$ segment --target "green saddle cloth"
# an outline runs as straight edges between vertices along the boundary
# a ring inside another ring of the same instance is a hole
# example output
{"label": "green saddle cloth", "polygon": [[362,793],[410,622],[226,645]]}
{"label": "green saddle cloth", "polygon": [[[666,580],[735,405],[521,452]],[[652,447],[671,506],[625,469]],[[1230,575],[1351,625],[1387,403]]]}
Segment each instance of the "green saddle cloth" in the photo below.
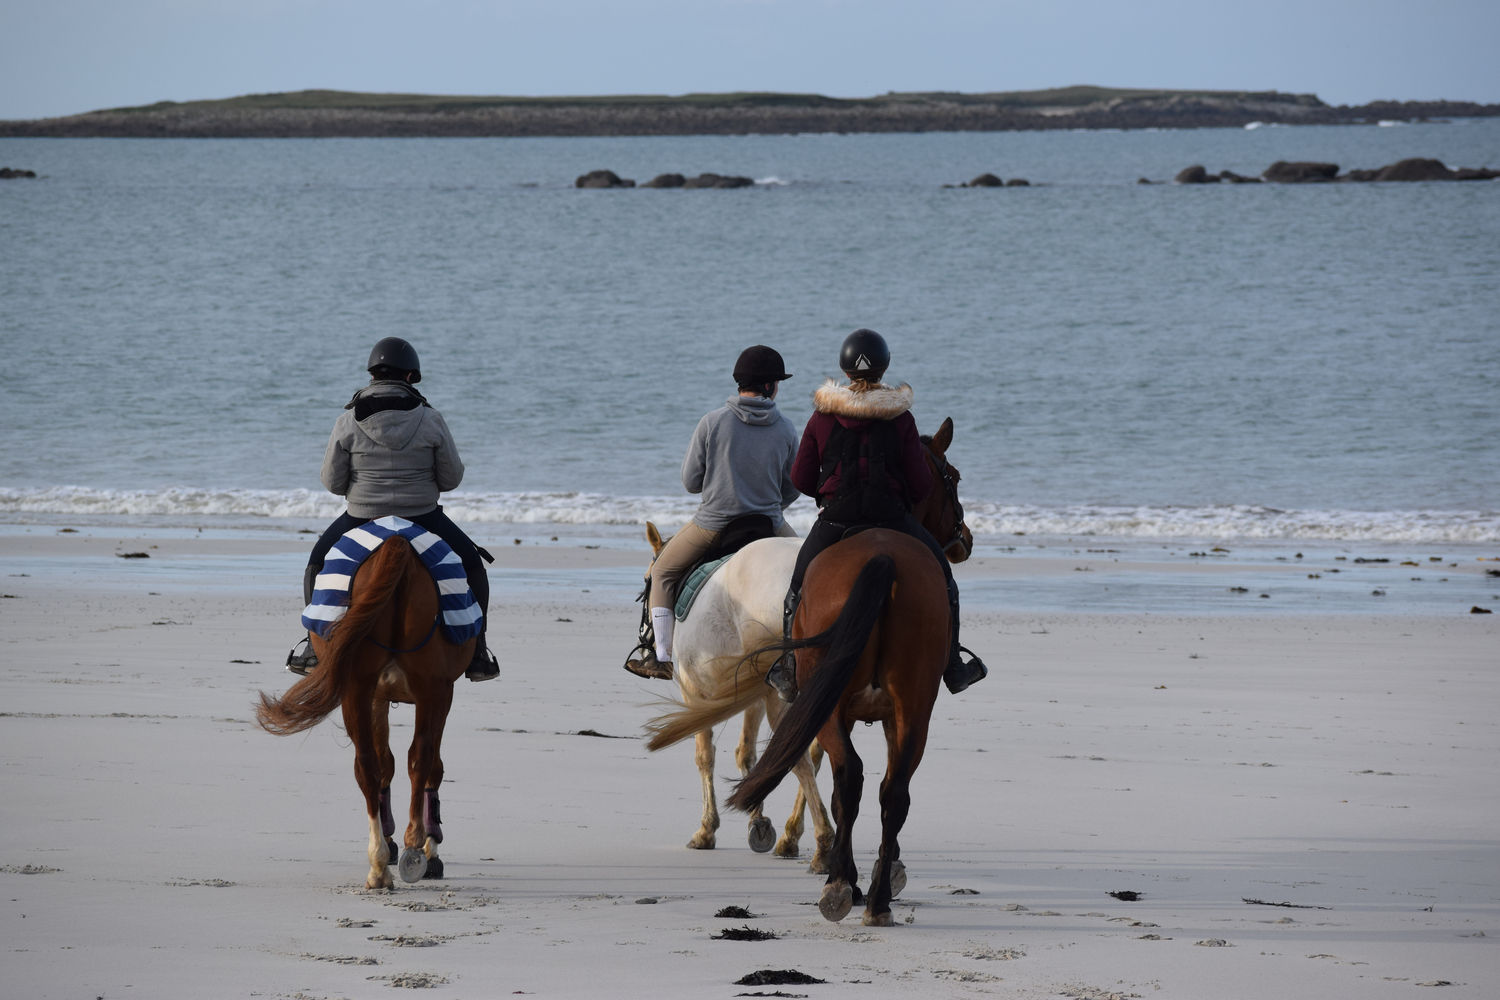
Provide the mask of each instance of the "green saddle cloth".
{"label": "green saddle cloth", "polygon": [[699,592],[713,573],[733,554],[701,564],[690,573],[681,588],[674,609],[674,618],[680,622],[685,620]]}

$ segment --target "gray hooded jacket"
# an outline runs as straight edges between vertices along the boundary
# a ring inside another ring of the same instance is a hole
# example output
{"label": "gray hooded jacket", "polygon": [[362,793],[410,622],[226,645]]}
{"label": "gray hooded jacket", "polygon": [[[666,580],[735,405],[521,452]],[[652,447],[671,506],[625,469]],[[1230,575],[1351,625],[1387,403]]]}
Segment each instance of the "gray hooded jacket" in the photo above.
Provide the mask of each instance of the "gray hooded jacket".
{"label": "gray hooded jacket", "polygon": [[782,417],[774,401],[763,396],[735,396],[700,420],[691,439],[682,468],[683,483],[688,492],[703,495],[692,521],[707,531],[718,531],[739,515],[767,514],[777,528],[783,523],[782,510],[800,496],[789,475],[798,443],[798,431]]}
{"label": "gray hooded jacket", "polygon": [[334,424],[321,469],[321,481],[330,492],[346,497],[350,515],[371,519],[388,515],[413,516],[426,513],[438,506],[440,494],[458,487],[465,471],[445,419],[412,387],[401,381],[376,381],[358,391]]}

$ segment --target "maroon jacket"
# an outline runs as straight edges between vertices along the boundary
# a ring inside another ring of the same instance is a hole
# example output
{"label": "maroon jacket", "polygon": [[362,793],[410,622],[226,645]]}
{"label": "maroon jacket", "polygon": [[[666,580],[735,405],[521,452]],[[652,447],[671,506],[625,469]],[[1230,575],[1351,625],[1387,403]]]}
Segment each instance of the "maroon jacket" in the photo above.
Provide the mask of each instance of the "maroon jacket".
{"label": "maroon jacket", "polygon": [[924,456],[914,419],[909,412],[912,396],[911,387],[904,385],[893,387],[882,384],[860,393],[830,380],[816,391],[814,397],[815,411],[805,427],[791,471],[792,481],[799,491],[821,501],[836,494],[841,478],[841,469],[836,468],[819,491],[818,482],[824,451],[836,423],[858,433],[878,420],[890,421],[894,427],[898,454],[894,463],[887,466],[894,493],[913,505],[919,502],[932,490],[933,478]]}

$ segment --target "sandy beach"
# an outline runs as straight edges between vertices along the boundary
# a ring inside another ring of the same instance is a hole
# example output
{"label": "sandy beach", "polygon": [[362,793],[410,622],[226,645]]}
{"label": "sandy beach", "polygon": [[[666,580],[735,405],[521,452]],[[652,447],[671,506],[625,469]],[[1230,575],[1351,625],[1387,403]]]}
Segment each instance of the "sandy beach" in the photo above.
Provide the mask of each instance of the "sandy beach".
{"label": "sandy beach", "polygon": [[[645,551],[531,534],[482,538],[498,555],[490,641],[503,667],[498,683],[461,684],[444,739],[444,880],[365,891],[365,822],[344,734],[333,720],[302,736],[276,739],[255,726],[251,700],[292,682],[280,665],[297,631],[297,586],[309,536],[37,528],[0,532],[0,790],[5,995],[31,998],[364,997],[423,987],[442,997],[727,997],[1283,998],[1490,998],[1500,982],[1500,624],[1454,600],[1424,611],[1258,608],[1201,614],[1131,610],[1108,614],[1006,608],[1007,588],[1056,586],[1130,572],[1120,556],[1095,556],[1092,575],[1068,559],[998,554],[958,571],[967,594],[966,643],[985,654],[994,676],[961,697],[942,695],[902,843],[910,880],[888,930],[825,922],[815,909],[822,878],[746,846],[742,816],[726,812],[716,851],[686,850],[701,804],[690,744],[649,755],[641,730],[673,685],[636,679],[618,666],[633,638]],[[871,773],[854,845],[866,874],[878,841],[879,730],[860,734]],[[1135,573],[1133,587],[1211,579],[1215,594],[1236,582],[1222,565],[1186,559]],[[818,983],[738,984],[760,970],[795,970]],[[718,773],[733,777],[733,726],[720,736]],[[1486,564],[1444,566],[1482,592]],[[411,733],[409,708],[393,712],[398,760]],[[792,801],[789,781],[767,803],[779,828]],[[733,940],[747,926],[767,940]]]}

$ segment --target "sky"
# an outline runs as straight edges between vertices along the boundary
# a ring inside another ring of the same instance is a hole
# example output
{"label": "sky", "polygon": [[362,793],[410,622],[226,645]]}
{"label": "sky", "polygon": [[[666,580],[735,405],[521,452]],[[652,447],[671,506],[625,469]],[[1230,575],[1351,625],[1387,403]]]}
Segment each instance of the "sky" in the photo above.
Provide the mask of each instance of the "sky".
{"label": "sky", "polygon": [[1074,85],[1182,89],[1263,90],[1315,94],[1330,104],[1443,99],[1500,103],[1500,3],[1495,0],[1259,0],[1245,4],[1207,0],[0,0],[0,120],[51,117],[106,108],[317,88],[373,92],[521,96],[769,91],[864,97],[895,91],[1008,92]]}

